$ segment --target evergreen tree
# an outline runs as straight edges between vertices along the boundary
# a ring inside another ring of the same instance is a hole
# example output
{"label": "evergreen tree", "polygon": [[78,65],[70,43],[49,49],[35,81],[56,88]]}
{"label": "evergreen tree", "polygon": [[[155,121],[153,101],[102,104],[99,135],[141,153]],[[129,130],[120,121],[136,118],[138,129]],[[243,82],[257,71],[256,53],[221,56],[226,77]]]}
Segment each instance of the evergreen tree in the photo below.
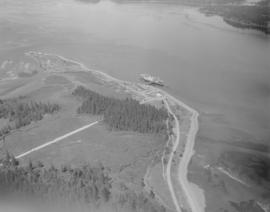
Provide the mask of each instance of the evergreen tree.
{"label": "evergreen tree", "polygon": [[102,96],[102,95],[87,89],[81,86],[79,86],[74,90],[73,95],[77,96],[82,100],[82,104],[77,110],[78,113],[86,113],[96,115],[103,115],[104,121],[111,129],[118,130],[130,130],[142,133],[167,134],[167,129],[166,120],[169,118],[168,113],[164,108],[160,109],[150,105],[142,105],[136,100],[128,98],[123,100],[109,97]]}
{"label": "evergreen tree", "polygon": [[0,118],[8,119],[9,123],[9,124],[1,129],[0,130],[0,136],[3,136],[9,134],[11,130],[20,128],[29,125],[33,121],[38,121],[42,119],[43,119],[44,115],[47,114],[52,114],[60,110],[60,106],[56,104],[46,103],[37,102],[31,101],[27,101],[27,99],[23,97],[17,97],[19,98],[1,100],[0,103]]}

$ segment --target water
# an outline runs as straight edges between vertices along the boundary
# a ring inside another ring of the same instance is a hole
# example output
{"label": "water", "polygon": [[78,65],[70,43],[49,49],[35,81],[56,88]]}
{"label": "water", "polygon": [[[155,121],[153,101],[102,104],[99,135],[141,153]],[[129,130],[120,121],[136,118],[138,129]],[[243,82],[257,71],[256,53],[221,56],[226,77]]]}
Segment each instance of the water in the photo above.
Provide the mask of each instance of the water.
{"label": "water", "polygon": [[270,52],[269,37],[253,31],[242,31],[228,26],[218,17],[206,18],[194,9],[177,5],[132,3],[128,4],[119,4],[105,0],[98,3],[86,3],[82,1],[68,0],[49,0],[45,1],[27,0],[0,0],[0,62],[9,59],[20,59],[24,52],[30,50],[44,51],[59,54],[81,61],[90,67],[96,68],[122,79],[136,81],[140,73],[148,73],[159,76],[167,83],[167,90],[199,111],[201,115],[200,134],[215,140],[238,141],[245,141],[268,144],[270,140],[270,63],[269,58]]}

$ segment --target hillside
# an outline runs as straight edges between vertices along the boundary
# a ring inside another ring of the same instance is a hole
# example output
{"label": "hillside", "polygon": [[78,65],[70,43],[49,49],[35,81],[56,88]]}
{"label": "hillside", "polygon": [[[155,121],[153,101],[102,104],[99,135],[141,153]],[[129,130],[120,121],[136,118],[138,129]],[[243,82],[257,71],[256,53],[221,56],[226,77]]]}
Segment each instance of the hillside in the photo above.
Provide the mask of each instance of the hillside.
{"label": "hillside", "polygon": [[270,8],[269,5],[257,3],[258,4],[252,5],[232,5],[228,4],[220,5],[208,5],[201,8],[201,11],[207,15],[218,15],[222,17],[225,22],[234,27],[240,28],[243,29],[252,29],[260,31],[266,34],[270,34],[270,25],[269,27],[270,20],[270,16],[269,12]]}
{"label": "hillside", "polygon": [[[181,4],[185,5],[199,8],[201,12],[208,16],[217,15],[223,18],[226,23],[234,27],[244,29],[252,29],[260,31],[266,34],[270,34],[270,25],[269,27],[270,19],[270,12],[269,14],[270,7],[269,0],[254,1],[256,3],[247,3],[250,1],[242,0],[112,0],[115,2],[124,4],[125,3],[135,2],[146,3],[173,4]],[[85,0],[83,2],[91,2],[93,1]],[[97,1],[94,2],[97,3]]]}

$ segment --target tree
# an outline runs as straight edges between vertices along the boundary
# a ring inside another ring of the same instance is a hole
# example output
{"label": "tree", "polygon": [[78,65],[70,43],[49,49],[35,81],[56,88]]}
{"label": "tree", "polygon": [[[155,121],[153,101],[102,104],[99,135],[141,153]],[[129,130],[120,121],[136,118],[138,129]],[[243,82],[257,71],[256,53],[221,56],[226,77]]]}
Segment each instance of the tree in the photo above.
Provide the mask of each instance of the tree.
{"label": "tree", "polygon": [[164,108],[159,109],[153,106],[149,105],[142,105],[136,100],[128,98],[126,99],[117,99],[115,98],[102,96],[102,95],[87,89],[82,86],[78,86],[73,92],[73,95],[77,97],[82,100],[82,104],[77,110],[78,113],[83,113],[97,115],[102,115],[104,119],[104,122],[108,125],[110,129],[117,130],[135,131],[142,133],[150,133],[167,135],[167,129],[166,120],[169,118],[168,113]]}

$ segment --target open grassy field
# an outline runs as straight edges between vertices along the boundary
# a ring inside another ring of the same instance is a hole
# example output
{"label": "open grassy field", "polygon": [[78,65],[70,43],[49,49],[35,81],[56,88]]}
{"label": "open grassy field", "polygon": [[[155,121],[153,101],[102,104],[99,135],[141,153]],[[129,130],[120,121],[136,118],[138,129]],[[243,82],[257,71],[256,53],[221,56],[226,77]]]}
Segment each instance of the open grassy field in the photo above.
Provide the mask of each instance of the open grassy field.
{"label": "open grassy field", "polygon": [[64,164],[69,164],[74,166],[87,163],[93,164],[100,163],[107,167],[110,167],[115,176],[120,177],[120,179],[138,186],[141,186],[142,179],[153,154],[163,143],[163,141],[155,137],[148,135],[141,135],[129,132],[114,132],[107,130],[105,126],[101,124],[92,127],[52,145],[45,148],[40,151],[35,152],[23,158],[23,161],[27,163],[30,158],[33,161],[41,160],[48,165],[52,164],[60,166]]}
{"label": "open grassy field", "polygon": [[163,170],[162,163],[160,162],[156,164],[149,170],[149,175],[147,181],[147,182],[149,185],[150,189],[154,188],[154,193],[159,197],[162,202],[163,206],[164,204],[168,210],[172,211],[176,210],[173,208],[175,207],[173,201],[172,201],[170,192],[167,184],[163,177]]}
{"label": "open grassy field", "polygon": [[[122,98],[131,97],[125,91],[114,89],[96,78],[91,72],[80,72],[76,71],[76,66],[72,66],[68,70],[56,72],[47,72],[41,69],[34,75],[23,76],[18,75],[18,79],[0,82],[0,99],[14,98],[20,96],[25,96],[30,100],[45,102],[56,103],[61,107],[60,111],[52,115],[46,115],[43,119],[13,132],[5,138],[5,144],[1,146],[1,155],[4,155],[6,151],[16,156],[79,128],[100,119],[100,117],[88,115],[78,115],[76,111],[81,102],[72,95],[72,91],[80,84],[92,90],[107,96]],[[164,147],[165,141],[161,138],[154,135],[129,132],[115,132],[108,130],[106,126],[102,122],[98,124],[44,148],[30,154],[20,159],[21,163],[26,164],[30,160],[34,162],[40,161],[49,166],[51,165],[60,166],[68,164],[74,166],[88,163],[92,164],[101,163],[112,170],[113,177],[115,182],[123,182],[127,185],[135,190],[141,191],[143,187],[143,178],[150,163],[158,151]],[[1,123],[6,124],[5,120],[1,120]]]}

